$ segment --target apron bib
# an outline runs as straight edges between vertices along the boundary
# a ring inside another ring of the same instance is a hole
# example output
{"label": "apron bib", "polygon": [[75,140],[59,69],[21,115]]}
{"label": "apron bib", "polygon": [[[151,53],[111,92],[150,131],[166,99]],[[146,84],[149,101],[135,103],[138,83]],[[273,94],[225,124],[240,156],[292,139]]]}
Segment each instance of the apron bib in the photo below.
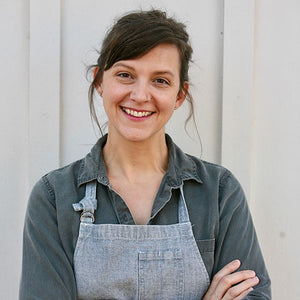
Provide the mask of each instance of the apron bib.
{"label": "apron bib", "polygon": [[86,196],[79,203],[73,204],[75,211],[82,210],[79,235],[74,254],[74,269],[77,286],[78,299],[138,299],[142,300],[153,299],[173,300],[178,299],[198,300],[203,297],[210,284],[209,277],[194,238],[184,197],[182,185],[180,188],[181,192],[178,211],[179,223],[170,225],[133,225],[111,224],[94,224],[94,211],[97,207],[96,192],[97,181],[86,184]]}

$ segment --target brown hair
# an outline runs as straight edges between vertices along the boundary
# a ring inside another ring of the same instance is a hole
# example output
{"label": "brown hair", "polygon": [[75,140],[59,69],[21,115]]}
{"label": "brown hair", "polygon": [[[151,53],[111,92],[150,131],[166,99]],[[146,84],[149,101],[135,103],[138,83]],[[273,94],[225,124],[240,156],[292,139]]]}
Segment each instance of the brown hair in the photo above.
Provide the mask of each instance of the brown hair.
{"label": "brown hair", "polygon": [[140,11],[128,13],[119,19],[107,33],[102,44],[102,48],[96,65],[93,65],[88,68],[88,71],[97,68],[97,72],[89,88],[89,102],[91,118],[94,120],[102,135],[102,130],[97,118],[94,105],[93,97],[96,85],[102,80],[103,72],[111,68],[116,61],[131,59],[141,57],[155,47],[163,43],[173,44],[178,47],[180,58],[180,87],[187,95],[186,99],[190,105],[190,111],[184,125],[192,118],[195,125],[194,108],[192,95],[185,89],[184,83],[188,80],[189,61],[191,61],[192,49],[190,45],[188,33],[186,31],[186,26],[173,18],[167,17],[165,12],[158,10],[150,10],[148,11]]}

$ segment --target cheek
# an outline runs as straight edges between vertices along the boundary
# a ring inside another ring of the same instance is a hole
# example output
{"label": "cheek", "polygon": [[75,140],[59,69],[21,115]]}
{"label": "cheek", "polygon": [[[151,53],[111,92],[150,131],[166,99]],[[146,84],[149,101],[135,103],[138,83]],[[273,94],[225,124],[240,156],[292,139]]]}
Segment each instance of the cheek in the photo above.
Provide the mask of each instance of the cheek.
{"label": "cheek", "polygon": [[174,109],[176,101],[176,99],[173,94],[172,96],[166,97],[161,98],[158,105],[160,110],[163,111],[171,113]]}
{"label": "cheek", "polygon": [[103,91],[103,100],[104,106],[108,106],[107,107],[110,105],[116,104],[122,100],[124,95],[124,92],[117,87],[111,86],[113,87],[108,88]]}

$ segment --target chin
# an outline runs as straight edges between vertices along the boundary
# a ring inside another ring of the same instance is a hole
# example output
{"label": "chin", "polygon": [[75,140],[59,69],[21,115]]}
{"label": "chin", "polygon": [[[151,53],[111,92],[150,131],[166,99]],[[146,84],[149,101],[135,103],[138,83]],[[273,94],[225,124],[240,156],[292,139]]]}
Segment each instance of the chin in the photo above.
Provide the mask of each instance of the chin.
{"label": "chin", "polygon": [[125,139],[129,142],[136,142],[134,143],[140,142],[144,142],[153,138],[156,134],[147,134],[147,133],[143,131],[144,132],[127,132],[122,135],[124,139]]}
{"label": "chin", "polygon": [[127,141],[132,142],[142,142],[148,139],[149,137],[142,136],[138,135],[129,135],[131,136],[126,136],[124,137]]}

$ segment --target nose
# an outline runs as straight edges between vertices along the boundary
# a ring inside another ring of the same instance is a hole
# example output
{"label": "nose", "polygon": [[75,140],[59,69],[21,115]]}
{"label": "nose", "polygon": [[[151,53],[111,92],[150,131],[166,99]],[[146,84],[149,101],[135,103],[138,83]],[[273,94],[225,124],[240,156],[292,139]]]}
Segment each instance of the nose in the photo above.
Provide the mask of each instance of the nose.
{"label": "nose", "polygon": [[136,102],[146,102],[151,100],[151,96],[147,82],[141,80],[136,82],[135,82],[132,88],[130,96],[131,100],[135,101]]}

